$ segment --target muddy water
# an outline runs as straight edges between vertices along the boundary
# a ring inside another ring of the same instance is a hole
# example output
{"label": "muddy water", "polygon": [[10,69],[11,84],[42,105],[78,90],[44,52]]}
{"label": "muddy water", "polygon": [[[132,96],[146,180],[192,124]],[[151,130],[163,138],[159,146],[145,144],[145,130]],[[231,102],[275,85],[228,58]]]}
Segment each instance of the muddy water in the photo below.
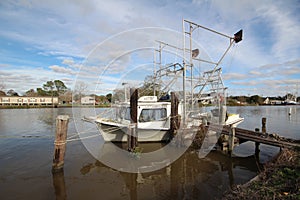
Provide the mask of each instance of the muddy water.
{"label": "muddy water", "polygon": [[[0,110],[0,191],[1,199],[209,199],[220,198],[223,192],[236,184],[245,183],[257,174],[260,164],[270,159],[278,152],[277,148],[264,146],[259,158],[253,157],[254,149],[252,143],[240,145],[235,152],[236,156],[230,158],[225,154],[215,151],[210,152],[205,158],[199,160],[197,151],[188,151],[177,160],[168,166],[153,172],[139,174],[120,172],[106,166],[90,155],[80,140],[71,141],[67,145],[64,173],[52,175],[51,170],[56,116],[60,114],[67,114],[72,115],[72,109],[58,108],[60,109],[28,109]],[[267,117],[267,129],[294,138],[299,139],[298,130],[300,126],[300,107],[293,107],[293,115],[287,116],[287,107],[231,107],[228,111],[236,111],[246,118],[241,126],[246,128],[253,129],[260,126],[260,120],[262,116]],[[72,118],[69,124],[69,136],[77,131]],[[160,144],[144,144],[143,149],[150,151]]]}

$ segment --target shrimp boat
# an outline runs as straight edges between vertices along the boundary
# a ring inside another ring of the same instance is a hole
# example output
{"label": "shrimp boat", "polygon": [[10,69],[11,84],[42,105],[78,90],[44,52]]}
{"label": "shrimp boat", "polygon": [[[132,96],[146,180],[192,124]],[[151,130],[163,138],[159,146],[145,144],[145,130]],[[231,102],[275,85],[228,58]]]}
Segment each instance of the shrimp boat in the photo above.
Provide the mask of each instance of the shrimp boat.
{"label": "shrimp boat", "polygon": [[[178,99],[178,114],[181,126],[186,128],[199,126],[204,123],[211,123],[225,125],[236,126],[244,120],[237,114],[228,114],[226,107],[226,89],[221,76],[222,70],[220,63],[234,43],[239,43],[242,39],[242,29],[233,36],[228,36],[184,19],[183,21],[183,47],[179,47],[160,41],[156,41],[159,45],[155,52],[159,54],[154,60],[153,87],[153,96],[142,96],[138,99],[137,112],[137,129],[139,142],[157,142],[170,141],[173,136],[171,132],[171,103],[168,95],[170,91],[175,92]],[[131,123],[130,116],[130,104],[125,98],[124,102],[116,103],[112,105],[113,114],[110,117],[98,116],[93,120],[98,126],[99,130],[105,141],[116,142],[127,142],[127,130]],[[192,32],[197,29],[203,29],[212,33],[229,39],[229,45],[223,53],[220,59],[215,62],[198,57],[200,52],[199,49],[192,49]],[[162,54],[165,50],[170,52],[170,48],[182,52],[184,58],[182,63],[173,63],[162,66]],[[210,70],[202,72],[195,73],[196,62],[201,62],[210,65]],[[162,80],[166,80],[166,77],[170,78],[165,82],[163,90],[160,87],[158,92],[155,88]],[[174,82],[178,81],[182,84],[181,88],[176,87]],[[161,90],[168,91],[162,94],[159,91]],[[126,90],[124,94],[126,98]]]}
{"label": "shrimp boat", "polygon": [[[138,99],[138,105],[137,114],[138,121],[137,125],[138,131],[139,142],[150,142],[167,141],[171,139],[170,126],[171,102],[161,102],[157,100],[157,96],[143,96]],[[99,125],[102,135],[105,141],[120,142],[127,142],[127,128],[130,124],[130,102],[124,102],[114,107],[116,114],[114,119],[98,118],[94,121]]]}

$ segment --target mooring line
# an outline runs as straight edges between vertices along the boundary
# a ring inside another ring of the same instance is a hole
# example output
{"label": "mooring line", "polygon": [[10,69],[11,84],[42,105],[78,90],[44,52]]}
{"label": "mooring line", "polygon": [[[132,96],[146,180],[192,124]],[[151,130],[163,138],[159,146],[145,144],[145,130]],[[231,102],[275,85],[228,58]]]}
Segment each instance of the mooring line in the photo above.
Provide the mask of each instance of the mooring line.
{"label": "mooring line", "polygon": [[92,127],[84,131],[75,133],[68,133],[72,136],[67,137],[67,139],[72,139],[74,137],[79,136],[79,134],[82,134],[89,133],[91,129],[94,129],[96,127]]}
{"label": "mooring line", "polygon": [[67,139],[66,142],[71,142],[81,140],[87,139],[99,136],[101,136],[101,134],[96,134],[98,135],[93,135],[81,138]]}

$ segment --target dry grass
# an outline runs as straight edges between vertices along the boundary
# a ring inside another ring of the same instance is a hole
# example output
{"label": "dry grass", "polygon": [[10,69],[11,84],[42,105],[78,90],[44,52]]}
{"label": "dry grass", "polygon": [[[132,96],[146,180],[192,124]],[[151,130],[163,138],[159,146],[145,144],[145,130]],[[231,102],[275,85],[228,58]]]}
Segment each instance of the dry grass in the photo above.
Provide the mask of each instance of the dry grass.
{"label": "dry grass", "polygon": [[278,156],[275,160],[265,165],[264,171],[259,175],[257,179],[248,183],[244,185],[240,185],[236,186],[234,190],[226,193],[222,199],[240,199],[238,200],[247,199],[296,199],[300,200],[300,150],[284,149]]}

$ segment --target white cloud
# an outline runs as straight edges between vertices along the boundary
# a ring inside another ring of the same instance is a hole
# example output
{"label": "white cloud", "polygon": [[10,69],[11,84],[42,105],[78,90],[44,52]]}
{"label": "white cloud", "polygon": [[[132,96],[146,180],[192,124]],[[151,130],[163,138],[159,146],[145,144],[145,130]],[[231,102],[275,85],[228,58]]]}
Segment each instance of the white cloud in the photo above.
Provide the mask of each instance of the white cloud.
{"label": "white cloud", "polygon": [[288,55],[291,58],[297,58],[299,55],[299,51],[300,45],[298,39],[300,34],[299,17],[294,15],[295,13],[291,12],[291,10],[287,10],[282,4],[277,5],[272,4],[264,6],[266,7],[261,9],[263,14],[271,24],[271,26],[273,29],[272,33],[274,36],[275,42],[272,46],[272,53],[281,60],[285,60]]}
{"label": "white cloud", "polygon": [[62,65],[63,64],[71,66],[75,63],[73,59],[72,58],[70,59],[65,59],[62,61]]}
{"label": "white cloud", "polygon": [[0,68],[6,68],[11,66],[8,64],[0,64]]}
{"label": "white cloud", "polygon": [[55,72],[64,74],[75,75],[76,73],[76,71],[74,71],[71,69],[56,65],[53,65],[48,67],[53,70]]}
{"label": "white cloud", "polygon": [[[161,1],[156,0],[152,1],[98,1],[94,0],[82,1],[35,0],[31,1],[2,1],[0,8],[0,36],[3,40],[20,42],[25,49],[37,50],[35,54],[22,61],[27,65],[33,64],[30,69],[35,70],[33,66],[39,65],[33,60],[38,56],[53,58],[55,62],[44,63],[50,68],[40,71],[46,74],[50,71],[53,75],[65,78],[73,77],[80,68],[82,75],[86,78],[96,78],[111,61],[116,59],[110,67],[110,74],[105,74],[109,77],[129,70],[136,60],[136,55],[126,53],[142,47],[155,47],[151,42],[155,37],[146,31],[142,34],[132,32],[123,35],[127,37],[115,37],[116,40],[108,42],[105,39],[122,31],[134,28],[149,27],[156,27],[171,28],[177,31],[181,31],[181,19],[186,18],[222,32],[232,34],[240,28],[244,28],[244,39],[235,48],[223,62],[227,72],[223,74],[226,82],[235,81],[243,81],[249,85],[258,85],[267,77],[274,82],[279,79],[291,79],[291,75],[299,77],[299,65],[300,45],[298,38],[300,34],[299,15],[299,6],[290,1],[241,1],[235,0],[229,1],[200,1],[194,0],[190,2],[165,0]],[[213,59],[224,49],[220,43],[202,33],[195,33],[195,37]],[[12,63],[23,60],[9,55],[2,50],[4,56],[9,57],[10,64],[3,63],[1,70],[12,71],[11,67],[17,66]],[[163,36],[164,40],[174,41],[180,45],[181,39]],[[95,53],[90,51],[101,41],[105,43],[104,47],[98,47]],[[143,51],[144,57],[140,54],[138,58],[146,62],[148,51]],[[157,36],[162,36],[164,32],[157,30]],[[87,63],[79,64],[86,57]]]}
{"label": "white cloud", "polygon": [[223,79],[226,80],[239,80],[248,79],[249,77],[249,76],[245,74],[235,73],[227,73],[223,75]]}
{"label": "white cloud", "polygon": [[[30,67],[26,67],[17,69],[11,69],[11,68],[4,72],[2,70],[0,73],[0,79],[4,81],[5,86],[5,90],[13,89],[20,94],[24,93],[28,90],[32,88],[34,89],[42,87],[45,82],[49,80],[61,80],[65,78],[69,78],[68,76],[64,74],[59,74],[54,72],[48,71],[50,70],[40,68],[40,69]],[[70,82],[66,82],[67,87],[71,87]]]}

